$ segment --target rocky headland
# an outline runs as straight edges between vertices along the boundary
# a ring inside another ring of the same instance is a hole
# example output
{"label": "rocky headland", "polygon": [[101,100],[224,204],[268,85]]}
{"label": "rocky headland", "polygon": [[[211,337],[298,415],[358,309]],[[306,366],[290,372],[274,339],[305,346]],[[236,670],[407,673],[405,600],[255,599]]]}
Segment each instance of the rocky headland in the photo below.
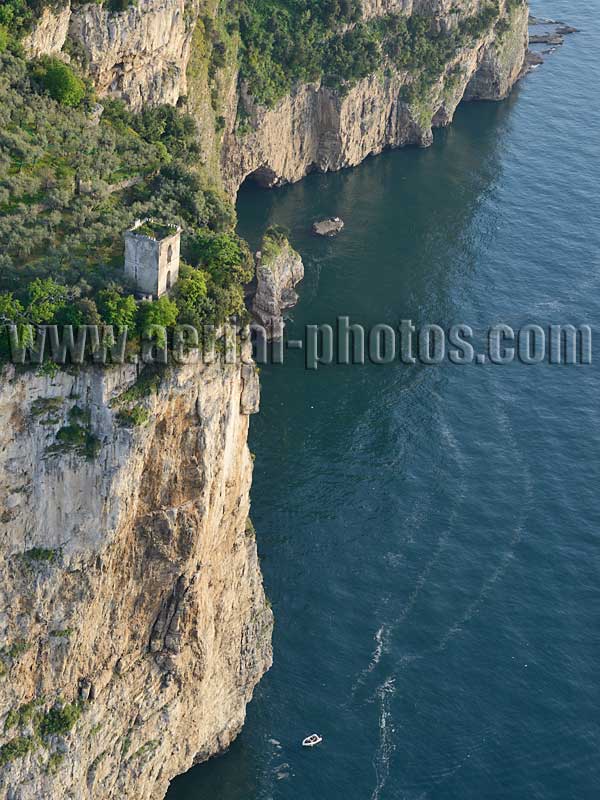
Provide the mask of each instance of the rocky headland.
{"label": "rocky headland", "polygon": [[[2,413],[0,566],[2,581],[0,708],[0,788],[9,800],[117,800],[160,800],[174,776],[225,749],[240,730],[254,686],[271,664],[272,615],[264,594],[248,504],[253,462],[247,448],[248,415],[258,410],[258,379],[247,353],[245,363],[179,367],[140,376],[134,366],[59,372],[56,376],[5,368],[0,395]],[[386,55],[371,73],[340,86],[323,77],[295,84],[270,104],[260,104],[241,72],[241,40],[218,0],[140,0],[117,13],[104,4],[66,3],[46,6],[22,44],[30,58],[51,55],[78,65],[100,97],[120,98],[135,110],[166,103],[187,110],[197,121],[199,161],[232,199],[246,178],[268,187],[296,181],[313,171],[339,170],[391,147],[432,144],[432,128],[450,124],[460,101],[503,99],[523,72],[528,41],[528,7],[519,0],[364,0],[361,21],[372,26],[390,14],[424,16],[437,37],[452,34],[455,44],[432,76],[425,66],[407,68]],[[303,276],[302,260],[282,237],[264,242],[257,267],[253,314],[276,335],[281,335],[284,310],[296,301],[294,288]]]}

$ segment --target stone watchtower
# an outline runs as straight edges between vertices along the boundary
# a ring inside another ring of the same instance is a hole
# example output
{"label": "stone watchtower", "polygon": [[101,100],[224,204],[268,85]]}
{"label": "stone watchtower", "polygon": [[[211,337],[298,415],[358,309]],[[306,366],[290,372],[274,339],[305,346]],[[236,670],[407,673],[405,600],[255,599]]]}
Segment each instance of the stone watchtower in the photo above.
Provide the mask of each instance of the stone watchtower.
{"label": "stone watchtower", "polygon": [[158,222],[152,219],[137,220],[134,226],[125,233],[125,275],[133,281],[138,294],[156,299],[168,292],[176,284],[179,274],[181,228]]}

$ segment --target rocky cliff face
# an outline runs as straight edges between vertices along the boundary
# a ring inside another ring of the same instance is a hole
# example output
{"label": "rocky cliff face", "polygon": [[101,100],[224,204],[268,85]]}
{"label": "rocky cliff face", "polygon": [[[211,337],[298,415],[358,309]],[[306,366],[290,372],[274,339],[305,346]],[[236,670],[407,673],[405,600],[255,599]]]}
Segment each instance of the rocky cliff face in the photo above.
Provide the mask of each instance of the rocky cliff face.
{"label": "rocky cliff face", "polygon": [[53,55],[61,53],[66,41],[71,15],[70,3],[58,9],[44,7],[37,23],[30,34],[26,36],[23,42],[24,49],[30,58],[34,58],[45,55]]}
{"label": "rocky cliff face", "polygon": [[83,52],[84,61],[89,65],[89,71],[100,94],[111,94],[125,99],[131,107],[137,110],[148,104],[174,104],[187,91],[186,72],[198,9],[196,3],[182,0],[139,0],[124,12],[115,14],[98,5],[89,5],[77,8],[72,12],[69,34]]}
{"label": "rocky cliff face", "polygon": [[493,39],[486,44],[478,55],[477,69],[472,74],[464,92],[463,101],[480,100],[501,100],[506,98],[523,72],[528,43],[528,7],[520,7],[508,15],[507,25],[497,29]]}
{"label": "rocky cliff face", "polygon": [[258,408],[258,384],[253,366],[186,366],[165,374],[155,393],[149,380],[126,392],[136,375],[132,366],[108,372],[59,373],[54,379],[29,375],[4,374],[1,388],[0,501],[0,732],[0,796],[16,800],[109,798],[162,799],[171,778],[226,747],[240,730],[254,686],[271,664],[271,612],[265,600],[252,526],[248,519],[251,460],[246,443],[249,415]]}
{"label": "rocky cliff face", "polygon": [[304,279],[304,266],[300,256],[286,240],[281,242],[271,243],[268,249],[263,248],[256,256],[256,289],[252,305],[252,313],[259,324],[264,327],[269,339],[280,339],[283,335],[284,327],[283,312],[296,304],[299,299],[294,287]]}
{"label": "rocky cliff face", "polygon": [[[27,39],[26,48],[32,54],[61,51],[67,35],[71,46],[93,79],[99,93],[123,98],[136,110],[147,104],[174,103],[188,95],[188,108],[198,117],[204,161],[218,174],[231,197],[248,175],[266,187],[296,181],[313,170],[326,171],[356,165],[369,156],[387,148],[413,144],[426,146],[432,142],[432,127],[449,124],[461,99],[499,99],[505,97],[521,73],[528,41],[528,6],[513,0],[500,0],[500,18],[474,40],[465,45],[418,102],[406,102],[406,90],[416,78],[390,65],[361,81],[346,93],[318,83],[298,86],[272,110],[256,105],[239,82],[235,63],[220,70],[211,78],[202,60],[208,34],[203,20],[215,18],[220,4],[214,0],[141,0],[120,14],[95,4],[68,6],[56,12],[45,11],[38,28]],[[366,20],[392,13],[431,15],[435,27],[442,31],[452,29],[484,7],[482,0],[363,0],[363,15]],[[249,122],[243,135],[237,123],[241,116]]]}
{"label": "rocky cliff face", "polygon": [[[0,392],[0,471],[4,479],[0,488],[0,794],[14,800],[45,798],[158,800],[164,796],[170,778],[225,748],[239,731],[253,687],[270,664],[271,613],[264,597],[252,526],[247,523],[251,462],[246,443],[248,415],[257,409],[258,389],[253,367],[212,365],[182,368],[166,374],[156,391],[143,396],[132,366],[108,372],[61,373],[54,379],[29,374],[4,374]],[[248,175],[268,187],[298,180],[312,170],[331,170],[353,165],[387,147],[432,143],[432,127],[449,124],[460,100],[501,99],[520,74],[527,42],[527,7],[520,4],[503,5],[500,21],[462,49],[418,102],[406,102],[406,91],[415,77],[391,68],[367,77],[345,93],[318,83],[298,86],[272,110],[256,106],[240,84],[234,60],[211,77],[204,48],[204,17],[215,18],[217,0],[141,0],[117,15],[96,4],[79,4],[45,12],[24,45],[32,57],[47,53],[77,56],[101,93],[121,97],[137,110],[147,104],[186,102],[199,121],[204,160],[233,197]],[[286,250],[260,263],[254,313],[261,321],[277,327],[303,270],[296,255]],[[440,29],[450,28],[480,7],[478,0],[363,0],[365,18],[394,12],[431,14]],[[244,135],[237,124],[241,113],[248,122]]]}
{"label": "rocky cliff face", "polygon": [[[45,8],[39,23],[24,42],[25,50],[31,57],[74,50],[92,79],[99,94],[123,98],[134,110],[140,110],[144,105],[175,104],[187,90],[186,71],[190,56],[190,48],[199,11],[198,0],[139,0],[120,13],[113,12],[101,5],[93,3],[72,5],[68,0],[65,5],[57,9]],[[71,45],[66,47],[67,36]]]}
{"label": "rocky cliff face", "polygon": [[[505,97],[521,73],[528,42],[528,8],[520,4],[511,11],[505,10],[498,24],[484,33],[474,45],[465,46],[447,66],[445,72],[417,103],[406,103],[404,91],[413,79],[406,73],[392,69],[367,77],[345,94],[318,83],[299,86],[274,109],[261,108],[241,89],[238,103],[251,122],[251,132],[241,137],[231,120],[223,138],[221,172],[226,189],[234,196],[243,181],[250,176],[261,185],[269,187],[297,181],[312,171],[329,171],[357,165],[370,155],[379,153],[386,149],[412,144],[427,146],[432,143],[432,128],[448,124],[452,121],[456,108],[463,98],[497,100]],[[432,2],[415,3],[372,0],[365,4],[366,15],[373,16],[393,10],[431,9]],[[455,25],[462,15],[449,13],[450,2],[434,3],[439,25]],[[477,4],[467,3],[461,11],[473,11]]]}

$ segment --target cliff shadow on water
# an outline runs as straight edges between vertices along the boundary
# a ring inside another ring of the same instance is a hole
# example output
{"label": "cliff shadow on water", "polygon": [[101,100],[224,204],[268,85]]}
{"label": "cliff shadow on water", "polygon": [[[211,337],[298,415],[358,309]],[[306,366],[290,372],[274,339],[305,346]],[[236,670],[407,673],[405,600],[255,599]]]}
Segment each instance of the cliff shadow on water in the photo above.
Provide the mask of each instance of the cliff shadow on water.
{"label": "cliff shadow on water", "polygon": [[[474,265],[472,227],[481,200],[498,181],[502,167],[503,140],[511,124],[511,113],[518,91],[504,102],[462,103],[452,126],[436,131],[434,145],[426,149],[412,147],[372,157],[358,167],[335,173],[309,175],[301,183],[275,190],[264,190],[248,179],[238,195],[239,233],[255,248],[259,248],[262,231],[274,224],[288,229],[291,242],[306,264],[306,276],[300,288],[300,305],[290,313],[290,335],[301,332],[301,324],[334,324],[338,314],[359,315],[362,324],[386,323],[394,325],[404,302],[409,299],[412,313],[418,312],[417,319],[446,309],[466,265]],[[312,234],[312,221],[334,214],[340,215],[347,225],[337,240],[322,240]],[[288,365],[302,364],[302,355],[288,354]]]}
{"label": "cliff shadow on water", "polygon": [[[379,599],[396,572],[381,578],[381,589],[376,589],[368,543],[378,503],[388,503],[385,467],[392,461],[416,488],[422,481],[425,496],[433,478],[428,466],[406,463],[414,434],[415,410],[431,392],[444,392],[443,380],[426,367],[338,367],[306,372],[301,352],[287,351],[284,365],[262,367],[263,407],[251,426],[251,449],[257,453],[252,512],[259,535],[262,568],[276,618],[274,667],[258,688],[245,729],[227,755],[174,780],[167,800],[213,797],[232,799],[270,797],[276,780],[277,797],[318,796],[314,794],[295,795],[286,778],[297,769],[305,791],[323,789],[316,777],[309,777],[311,766],[295,752],[298,738],[320,724],[334,739],[336,730],[347,728],[359,737],[360,720],[379,712],[377,703],[357,712],[352,699],[352,669],[360,673],[357,654],[344,651],[352,639],[348,629],[380,614]],[[501,175],[503,142],[511,123],[514,98],[504,103],[462,104],[451,127],[437,131],[433,148],[411,148],[383,153],[358,167],[335,173],[310,175],[300,183],[268,191],[247,180],[238,197],[239,232],[256,249],[268,225],[288,227],[291,241],[304,260],[307,275],[299,287],[300,302],[287,318],[288,338],[301,338],[305,324],[332,324],[342,314],[368,327],[379,322],[396,326],[401,318],[446,325],[460,320],[464,286],[477,270],[478,241],[475,235],[482,199],[489,195]],[[327,767],[320,759],[318,770],[339,787],[339,797],[369,797],[371,756],[368,743],[354,741],[347,754],[337,752]],[[361,534],[342,510],[331,507],[332,486],[355,486],[360,500],[356,519],[367,527]],[[313,220],[337,213],[347,224],[336,240],[323,240],[310,233]],[[374,497],[364,497],[364,484],[381,473],[384,484]],[[417,523],[420,511],[407,492],[406,507]],[[346,594],[347,615],[333,611],[341,598]],[[299,686],[306,708],[299,708],[293,685]],[[427,465],[434,457],[432,440],[423,456]],[[423,411],[421,422],[425,432],[432,422]],[[372,418],[383,403],[390,414]],[[422,543],[435,553],[435,540]],[[351,663],[339,675],[339,663]],[[342,551],[344,565],[334,566]],[[406,428],[398,420],[407,413]]]}
{"label": "cliff shadow on water", "polygon": [[[592,526],[579,509],[595,507],[599,389],[591,370],[500,368],[401,362],[305,369],[307,325],[335,325],[341,315],[369,330],[375,325],[470,325],[483,337],[493,323],[567,323],[600,317],[598,271],[580,266],[597,263],[597,157],[591,145],[597,106],[593,96],[595,16],[578,10],[582,44],[576,57],[566,44],[556,55],[566,72],[541,69],[501,103],[535,59],[527,55],[529,11],[526,0],[376,0],[247,2],[6,0],[0,10],[4,136],[2,317],[55,323],[65,317],[141,328],[150,319],[222,323],[249,306],[275,339],[286,315],[287,335],[305,348],[284,350],[284,365],[264,365],[261,415],[258,373],[253,364],[205,364],[139,375],[133,361],[111,371],[3,368],[0,402],[7,424],[0,433],[0,523],[2,591],[0,796],[13,800],[38,798],[169,800],[464,799],[593,796],[580,764],[598,760],[593,685],[588,595]],[[156,305],[139,302],[123,274],[123,234],[137,218],[147,220],[136,236],[158,235],[177,223],[187,264]],[[346,223],[334,241],[312,235],[313,221],[335,215]],[[273,615],[262,574],[275,614],[275,667],[258,687],[244,730],[247,704],[271,663]],[[254,260],[237,234],[233,202],[241,183],[238,233],[262,254]],[[317,730],[324,744],[307,753],[301,738]],[[563,0],[545,0],[550,15],[563,17]],[[226,756],[173,780],[176,775],[229,750]],[[63,299],[41,304],[39,291]],[[45,289],[27,276],[48,276]]]}

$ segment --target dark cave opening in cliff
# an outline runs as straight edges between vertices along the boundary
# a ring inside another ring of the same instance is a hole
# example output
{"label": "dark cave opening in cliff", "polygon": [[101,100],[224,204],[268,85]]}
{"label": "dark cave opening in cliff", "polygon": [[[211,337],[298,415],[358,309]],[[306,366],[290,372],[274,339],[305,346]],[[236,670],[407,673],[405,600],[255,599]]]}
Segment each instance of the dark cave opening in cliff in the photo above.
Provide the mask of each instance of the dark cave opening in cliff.
{"label": "dark cave opening in cliff", "polygon": [[249,184],[255,184],[264,188],[271,188],[279,184],[280,180],[278,176],[270,167],[263,165],[248,175],[246,177],[242,185]]}

